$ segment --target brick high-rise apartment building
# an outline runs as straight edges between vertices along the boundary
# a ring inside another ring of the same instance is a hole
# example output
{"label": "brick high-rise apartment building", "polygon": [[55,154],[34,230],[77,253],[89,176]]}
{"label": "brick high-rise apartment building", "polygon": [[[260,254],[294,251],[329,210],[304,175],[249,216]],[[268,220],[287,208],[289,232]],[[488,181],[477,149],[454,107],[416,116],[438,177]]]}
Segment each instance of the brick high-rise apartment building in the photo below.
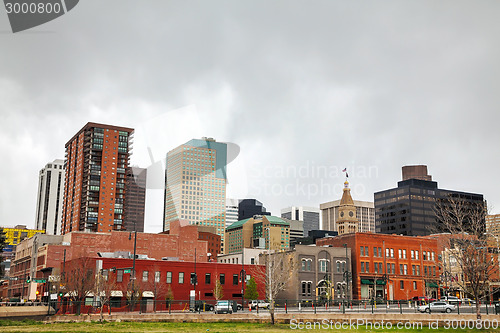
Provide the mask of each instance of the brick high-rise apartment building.
{"label": "brick high-rise apartment building", "polygon": [[66,170],[62,224],[62,235],[74,231],[99,232],[109,232],[113,230],[122,230],[124,209],[124,202],[126,190],[126,174],[129,167],[129,159],[131,152],[131,140],[134,130],[129,128],[93,123],[88,123],[66,143],[65,170]]}

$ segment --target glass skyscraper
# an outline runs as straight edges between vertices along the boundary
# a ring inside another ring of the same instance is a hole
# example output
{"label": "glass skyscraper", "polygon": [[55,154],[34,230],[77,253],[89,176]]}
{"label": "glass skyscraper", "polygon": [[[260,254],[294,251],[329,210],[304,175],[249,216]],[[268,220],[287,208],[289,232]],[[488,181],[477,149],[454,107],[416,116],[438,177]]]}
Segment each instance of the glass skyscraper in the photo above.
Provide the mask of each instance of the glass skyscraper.
{"label": "glass skyscraper", "polygon": [[180,219],[188,220],[190,224],[215,227],[217,234],[221,236],[222,246],[224,242],[226,204],[226,183],[227,145],[210,138],[194,139],[168,152],[166,160],[165,195],[163,231],[170,230],[170,222]]}

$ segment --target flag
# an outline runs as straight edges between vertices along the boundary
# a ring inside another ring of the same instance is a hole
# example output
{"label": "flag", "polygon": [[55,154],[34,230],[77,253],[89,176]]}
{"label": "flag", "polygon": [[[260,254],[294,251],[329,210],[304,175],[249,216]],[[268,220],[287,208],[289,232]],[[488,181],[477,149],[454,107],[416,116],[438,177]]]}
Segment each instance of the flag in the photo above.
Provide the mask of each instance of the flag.
{"label": "flag", "polygon": [[346,172],[347,170],[345,167],[342,171],[342,172]]}

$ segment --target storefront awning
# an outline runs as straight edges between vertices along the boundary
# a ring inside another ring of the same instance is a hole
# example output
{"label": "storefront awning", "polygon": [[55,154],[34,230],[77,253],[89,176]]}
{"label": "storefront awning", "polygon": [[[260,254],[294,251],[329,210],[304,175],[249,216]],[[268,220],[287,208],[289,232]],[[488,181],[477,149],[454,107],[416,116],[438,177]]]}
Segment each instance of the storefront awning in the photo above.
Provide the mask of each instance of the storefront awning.
{"label": "storefront awning", "polygon": [[374,284],[373,281],[365,279],[361,279],[361,284],[369,285],[373,285]]}
{"label": "storefront awning", "polygon": [[376,283],[378,285],[386,285],[386,281],[384,280],[377,280]]}
{"label": "storefront awning", "polygon": [[144,291],[142,295],[144,297],[148,298],[152,298],[154,297],[154,293],[151,291]]}
{"label": "storefront awning", "polygon": [[111,291],[111,297],[123,297],[123,292],[119,290],[115,290]]}
{"label": "storefront awning", "polygon": [[426,285],[426,287],[433,288],[437,288],[439,287],[438,284],[437,284],[433,282],[427,282]]}

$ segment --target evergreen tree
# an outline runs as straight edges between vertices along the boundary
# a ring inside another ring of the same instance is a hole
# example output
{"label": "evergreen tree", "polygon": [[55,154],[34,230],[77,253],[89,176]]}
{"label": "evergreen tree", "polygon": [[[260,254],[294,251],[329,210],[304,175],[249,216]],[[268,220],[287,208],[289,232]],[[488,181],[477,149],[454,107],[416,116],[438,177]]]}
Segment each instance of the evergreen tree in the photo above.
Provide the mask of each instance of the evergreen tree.
{"label": "evergreen tree", "polygon": [[245,289],[244,295],[245,299],[250,300],[256,300],[259,298],[259,294],[257,290],[257,285],[255,279],[252,277],[251,277]]}

